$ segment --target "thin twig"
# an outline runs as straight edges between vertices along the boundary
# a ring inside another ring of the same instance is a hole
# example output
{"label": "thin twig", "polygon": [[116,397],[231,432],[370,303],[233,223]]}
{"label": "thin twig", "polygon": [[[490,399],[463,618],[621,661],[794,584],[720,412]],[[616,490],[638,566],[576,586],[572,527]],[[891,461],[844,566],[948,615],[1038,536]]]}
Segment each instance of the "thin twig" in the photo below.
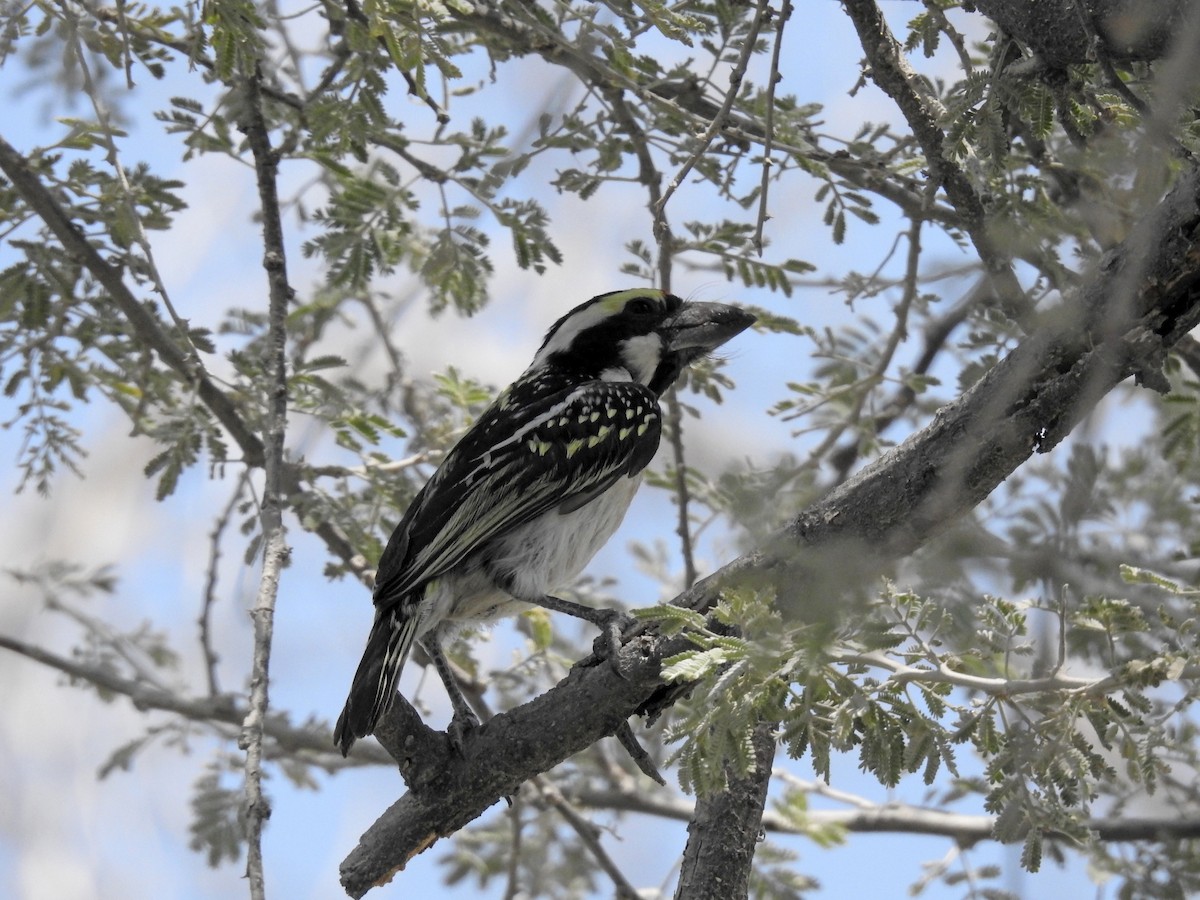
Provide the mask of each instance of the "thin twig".
{"label": "thin twig", "polygon": [[[926,326],[923,349],[911,369],[911,376],[922,376],[928,373],[952,334],[979,304],[981,296],[986,291],[986,283],[982,283],[968,292],[966,297],[944,315]],[[872,429],[877,436],[894,423],[917,398],[917,392],[911,383],[903,383],[881,407],[881,412],[875,416],[872,422]],[[859,456],[859,441],[851,441],[830,455],[830,461],[836,472],[834,481],[840,485]]]}
{"label": "thin twig", "polygon": [[303,473],[304,479],[309,481],[322,477],[345,478],[349,477],[368,478],[375,474],[385,474],[398,472],[428,462],[439,460],[444,455],[441,451],[427,450],[403,458],[379,462],[369,459],[360,466],[325,465],[307,467]]}
{"label": "thin twig", "polygon": [[[409,94],[421,100],[434,114],[439,124],[444,125],[450,121],[450,115],[428,93],[414,77],[410,72],[397,65],[397,69],[406,82]],[[345,7],[350,17],[370,29],[378,27],[381,23],[372,21],[364,12],[357,0],[346,0]],[[384,38],[381,34],[377,39],[380,48],[390,55],[390,51]]]}
{"label": "thin twig", "polygon": [[272,149],[260,93],[261,70],[257,67],[245,78],[246,119],[243,125],[254,159],[263,225],[264,262],[269,286],[268,344],[271,392],[268,401],[265,442],[265,474],[261,515],[264,544],[263,566],[253,615],[255,635],[248,710],[239,744],[245,752],[245,818],[247,837],[247,875],[252,900],[266,900],[262,853],[262,832],[271,809],[262,788],[262,761],[264,723],[269,707],[269,667],[273,636],[274,614],[281,572],[287,556],[282,518],[284,498],[284,464],[283,455],[287,410],[286,331],[287,308],[290,297],[277,188],[278,154]]}
{"label": "thin twig", "polygon": [[61,601],[57,596],[46,594],[44,600],[47,609],[64,614],[88,631],[92,638],[100,642],[125,662],[140,681],[160,690],[166,690],[166,686],[158,677],[153,660],[148,658],[149,654],[126,636],[118,632],[109,624]]}
{"label": "thin twig", "polygon": [[1093,49],[1098,63],[1108,85],[1130,104],[1140,116],[1147,129],[1147,133],[1165,146],[1178,157],[1191,160],[1193,156],[1190,150],[1175,137],[1165,119],[1156,113],[1150,104],[1133,91],[1119,74],[1108,52],[1106,40],[1095,29],[1089,17],[1079,13],[1085,27],[1093,32]]}
{"label": "thin twig", "polygon": [[[192,697],[119,675],[112,666],[92,665],[56,654],[43,648],[0,633],[0,647],[66,675],[72,680],[89,684],[107,696],[118,695],[127,697],[135,709],[142,712],[153,710],[171,713],[212,728],[224,738],[234,734],[228,726],[242,726],[248,710],[229,695],[214,697]],[[393,765],[392,758],[374,742],[358,742],[349,759],[344,759],[333,743],[330,729],[292,728],[285,715],[277,713],[266,718],[264,732],[273,741],[271,755],[298,758],[329,771],[365,765]]]}
{"label": "thin twig", "polygon": [[613,882],[616,897],[620,900],[639,900],[640,895],[628,881],[599,841],[599,829],[579,813],[565,798],[555,785],[542,776],[537,776],[531,781],[544,799],[557,811],[576,833],[587,850]]}
{"label": "thin twig", "polygon": [[[816,400],[788,413],[784,420],[792,420],[808,415],[833,401],[847,398],[850,405],[848,411],[829,428],[821,442],[808,454],[808,458],[798,469],[797,474],[817,467],[845,432],[858,424],[871,393],[875,387],[884,382],[887,370],[901,341],[906,337],[908,315],[918,289],[919,238],[922,219],[916,215],[908,233],[909,250],[904,278],[901,283],[904,287],[904,292],[896,310],[897,322],[871,371],[852,382],[837,388]],[[904,238],[904,233],[899,233],[877,271],[866,280],[873,281]],[[847,360],[856,366],[857,360]],[[855,440],[852,445],[857,447],[859,441]]]}
{"label": "thin twig", "polygon": [[870,77],[896,104],[908,123],[925,156],[934,180],[942,189],[962,219],[962,224],[986,269],[998,302],[1004,312],[1028,330],[1032,307],[1013,270],[1011,260],[998,245],[989,230],[987,210],[981,196],[964,170],[947,152],[946,135],[940,123],[946,116],[946,110],[938,99],[920,87],[920,82],[904,55],[903,49],[892,33],[875,0],[843,0],[843,7],[854,24],[870,67]]}
{"label": "thin twig", "polygon": [[966,40],[963,36],[950,22],[940,4],[931,0],[922,0],[929,15],[937,21],[939,30],[948,38],[956,52],[961,70],[966,76],[974,73],[974,66]]}
{"label": "thin twig", "polygon": [[521,893],[519,877],[522,846],[522,827],[521,814],[523,807],[523,802],[519,792],[511,798],[511,804],[507,814],[510,820],[511,830],[511,840],[506,877],[507,881],[503,900],[515,900]]}
{"label": "thin twig", "polygon": [[920,239],[923,219],[915,216],[910,225],[903,294],[896,308],[896,321],[890,333],[886,344],[870,374],[863,380],[864,388],[855,399],[853,406],[842,422],[843,427],[830,434],[833,439],[823,442],[822,456],[834,443],[846,427],[857,427],[866,404],[875,386],[882,383],[900,345],[908,336],[907,324],[909,315],[919,293],[919,268],[921,244]]}
{"label": "thin twig", "polygon": [[641,772],[662,786],[666,787],[666,782],[647,751],[641,745],[628,722],[628,720],[617,728],[615,736]]}
{"label": "thin twig", "polygon": [[751,57],[754,51],[764,18],[769,7],[769,0],[759,0],[756,6],[754,18],[744,40],[742,51],[729,77],[729,88],[717,113],[700,139],[698,145],[668,185],[663,195],[654,206],[653,211],[656,218],[665,213],[665,207],[677,189],[706,151],[723,126],[736,99]]}
{"label": "thin twig", "polygon": [[613,89],[603,93],[611,107],[614,120],[618,123],[628,136],[639,165],[637,181],[647,189],[650,208],[654,214],[652,233],[658,249],[658,269],[659,287],[665,291],[671,291],[671,277],[675,245],[675,241],[665,212],[661,187],[662,175],[655,164],[650,148],[649,139],[635,117],[621,90]]}
{"label": "thin twig", "polygon": [[[1072,697],[1100,697],[1124,687],[1128,679],[1122,672],[1092,679],[1066,675],[1056,672],[1049,676],[1024,679],[978,676],[959,671],[942,662],[935,668],[918,668],[888,657],[878,652],[837,651],[828,654],[828,661],[834,663],[873,666],[890,673],[887,680],[895,684],[948,684],[1004,699],[1030,694],[1057,693]],[[1188,665],[1172,681],[1187,682],[1200,678],[1200,665]]]}
{"label": "thin twig", "polygon": [[[630,138],[639,162],[638,181],[646,187],[649,197],[649,207],[654,213],[654,237],[658,247],[659,286],[666,291],[671,290],[675,243],[665,212],[666,197],[661,191],[661,174],[656,167],[645,135],[619,91],[611,91],[608,96],[615,118]],[[665,397],[666,415],[676,477],[675,491],[678,508],[677,533],[680,537],[686,583],[689,587],[697,577],[690,528],[690,493],[686,481],[686,462],[684,457],[682,435],[682,414],[676,388],[672,388]]]}
{"label": "thin twig", "polygon": [[[194,362],[198,363],[198,353],[193,343],[187,323],[176,311],[154,257],[153,250],[133,197],[134,193],[120,158],[115,134],[108,111],[93,80],[87,54],[79,35],[79,21],[73,10],[63,3],[62,10],[65,21],[69,24],[70,44],[81,74],[84,92],[90,100],[98,122],[107,161],[112,167],[121,191],[121,200],[133,225],[133,236],[143,255],[147,272],[177,331],[179,339],[187,348]],[[124,7],[118,2],[117,9],[120,23],[125,24]],[[128,32],[123,26],[121,31],[127,38]],[[127,74],[132,88],[132,77]]]}
{"label": "thin twig", "polygon": [[761,257],[763,253],[764,242],[763,231],[769,215],[767,198],[771,173],[773,164],[772,154],[775,131],[774,126],[774,111],[775,89],[782,76],[780,68],[784,29],[792,14],[793,8],[791,0],[784,0],[777,20],[776,33],[768,82],[763,131],[763,156],[759,203],[759,208],[753,241],[757,254]]}
{"label": "thin twig", "polygon": [[697,581],[698,573],[695,563],[690,517],[690,491],[687,481],[687,471],[682,434],[682,407],[678,397],[678,388],[672,388],[665,397],[667,432],[673,458],[675,496],[677,507],[677,518],[676,533],[680,540],[680,550],[684,566],[684,586],[689,587]]}
{"label": "thin twig", "polygon": [[[965,846],[994,838],[995,817],[960,813],[888,801],[883,805],[847,794],[814,790],[818,794],[851,803],[853,809],[809,809],[800,816],[766,810],[761,822],[765,831],[781,834],[811,834],[815,831],[832,827],[855,833],[889,833],[945,836]],[[1087,819],[1082,826],[1104,842],[1159,841],[1165,838],[1194,838],[1200,835],[1200,817],[1163,816],[1138,818],[1120,817]],[[599,790],[589,788],[571,792],[570,797],[577,805],[590,809],[640,813],[680,821],[689,821],[693,810],[693,804],[684,798],[659,792]]]}
{"label": "thin twig", "polygon": [[244,471],[237,483],[228,503],[217,519],[209,535],[210,543],[209,565],[206,576],[202,609],[197,622],[199,629],[199,639],[204,659],[209,695],[214,697],[220,695],[219,684],[216,671],[219,658],[213,647],[210,628],[211,612],[216,599],[216,586],[218,579],[218,565],[221,555],[221,542],[234,510],[240,501],[247,482],[246,475]]}

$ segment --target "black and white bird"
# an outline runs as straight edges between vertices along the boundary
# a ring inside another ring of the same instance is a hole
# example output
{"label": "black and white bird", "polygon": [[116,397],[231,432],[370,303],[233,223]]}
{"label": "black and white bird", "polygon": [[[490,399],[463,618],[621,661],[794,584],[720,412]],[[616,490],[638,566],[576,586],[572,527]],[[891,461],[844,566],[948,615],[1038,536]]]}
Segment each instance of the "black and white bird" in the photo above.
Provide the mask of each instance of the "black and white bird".
{"label": "black and white bird", "polygon": [[334,740],[346,755],[356,739],[370,734],[395,697],[397,679],[416,641],[422,644],[445,684],[454,708],[453,735],[478,722],[458,687],[441,648],[441,641],[462,625],[520,612],[532,604],[578,616],[603,626],[613,623],[616,613],[565,601],[548,593],[571,583],[617,529],[659,444],[661,431],[659,399],[687,367],[751,325],[756,317],[734,306],[684,301],[660,290],[636,289],[599,295],[570,311],[552,326],[529,368],[495,400],[456,444],[404,514],[379,562],[374,593],[375,619],[346,703],[335,727]]}

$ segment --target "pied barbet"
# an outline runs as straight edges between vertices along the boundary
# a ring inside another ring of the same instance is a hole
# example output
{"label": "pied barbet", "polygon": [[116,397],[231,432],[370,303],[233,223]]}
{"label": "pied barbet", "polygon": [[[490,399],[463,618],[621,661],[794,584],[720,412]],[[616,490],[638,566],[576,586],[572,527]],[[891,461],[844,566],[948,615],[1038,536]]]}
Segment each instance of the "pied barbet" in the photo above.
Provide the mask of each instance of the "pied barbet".
{"label": "pied barbet", "polygon": [[517,613],[533,604],[583,618],[610,629],[619,614],[565,601],[547,594],[570,583],[617,529],[660,442],[661,422],[660,397],[690,365],[750,326],[756,317],[734,306],[684,301],[660,290],[636,289],[599,295],[572,310],[552,326],[529,368],[495,400],[456,444],[409,507],[385,548],[376,574],[374,623],[333,738],[345,755],[357,739],[371,733],[394,699],[397,679],[416,641],[424,647],[446,686],[454,708],[451,734],[458,740],[477,720],[459,689],[441,649],[442,640],[464,624]]}

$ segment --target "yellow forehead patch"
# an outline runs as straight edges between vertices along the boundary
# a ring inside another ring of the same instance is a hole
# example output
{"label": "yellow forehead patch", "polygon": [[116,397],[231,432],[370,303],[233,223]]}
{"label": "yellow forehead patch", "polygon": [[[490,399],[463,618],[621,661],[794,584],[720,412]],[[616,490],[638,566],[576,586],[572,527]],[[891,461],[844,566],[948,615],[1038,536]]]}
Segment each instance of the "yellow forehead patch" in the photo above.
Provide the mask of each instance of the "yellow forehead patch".
{"label": "yellow forehead patch", "polygon": [[598,303],[603,309],[614,314],[620,312],[629,301],[636,299],[647,299],[657,303],[662,303],[666,292],[656,289],[639,288],[616,292],[606,296]]}

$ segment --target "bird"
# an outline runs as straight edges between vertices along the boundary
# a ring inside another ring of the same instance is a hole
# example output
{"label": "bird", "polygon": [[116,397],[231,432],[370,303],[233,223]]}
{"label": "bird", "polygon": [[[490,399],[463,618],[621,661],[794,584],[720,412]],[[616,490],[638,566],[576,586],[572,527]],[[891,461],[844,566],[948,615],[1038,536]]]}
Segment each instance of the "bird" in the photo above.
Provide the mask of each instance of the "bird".
{"label": "bird", "polygon": [[662,428],[661,398],[686,368],[753,324],[756,316],[735,305],[684,300],[660,289],[638,288],[600,294],[573,308],[551,326],[528,368],[484,411],[444,457],[438,468],[412,501],[386,544],[377,568],[373,598],[375,613],[367,644],[333,734],[344,757],[358,739],[369,735],[395,699],[397,680],[415,644],[422,645],[450,695],[453,714],[448,734],[457,748],[478,721],[458,686],[441,645],[461,627],[539,606],[588,620],[609,631],[611,647],[620,614],[552,596],[577,576],[618,528],[658,447]]}

